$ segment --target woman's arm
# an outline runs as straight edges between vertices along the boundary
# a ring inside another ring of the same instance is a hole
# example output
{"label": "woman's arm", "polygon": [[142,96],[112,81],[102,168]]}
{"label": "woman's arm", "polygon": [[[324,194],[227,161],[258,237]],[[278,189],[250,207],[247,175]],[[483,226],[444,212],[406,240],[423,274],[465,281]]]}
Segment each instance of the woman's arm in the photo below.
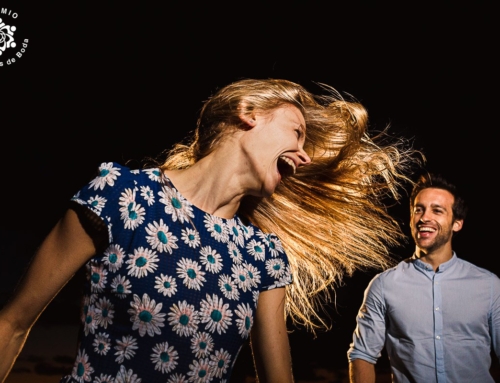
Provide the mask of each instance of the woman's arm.
{"label": "woman's arm", "polygon": [[45,308],[85,262],[95,254],[95,248],[92,240],[83,228],[76,213],[70,208],[46,237],[37,251],[26,273],[23,277],[12,298],[0,312],[0,382],[4,382],[23,347],[30,330]]}
{"label": "woman's arm", "polygon": [[293,382],[292,366],[288,336],[284,314],[285,292],[285,288],[277,288],[272,290],[261,292],[259,298],[254,323],[251,334],[251,345],[259,383],[277,383],[284,382],[288,383]]}

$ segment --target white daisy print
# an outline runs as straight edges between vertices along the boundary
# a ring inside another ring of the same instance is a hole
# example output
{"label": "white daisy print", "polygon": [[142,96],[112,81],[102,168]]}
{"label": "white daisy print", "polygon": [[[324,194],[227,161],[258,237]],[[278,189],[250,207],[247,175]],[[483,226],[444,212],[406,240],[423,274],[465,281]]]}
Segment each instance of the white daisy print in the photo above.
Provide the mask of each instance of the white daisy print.
{"label": "white daisy print", "polygon": [[256,287],[261,283],[261,279],[260,272],[256,267],[251,264],[246,263],[243,265],[247,273],[247,280],[251,287]]}
{"label": "white daisy print", "polygon": [[189,382],[202,383],[210,382],[212,379],[210,372],[210,364],[208,358],[197,360],[193,360],[193,363],[189,365],[190,370],[187,374],[189,377]]}
{"label": "white daisy print", "polygon": [[200,251],[201,256],[200,259],[201,263],[204,265],[206,270],[213,273],[218,273],[223,267],[222,263],[222,259],[221,255],[217,253],[217,251],[209,246],[204,246]]}
{"label": "white daisy print", "polygon": [[104,218],[107,221],[108,225],[108,233],[109,243],[112,243],[113,241],[113,235],[112,231],[113,225],[111,222],[111,218],[108,216]]}
{"label": "white daisy print", "polygon": [[273,276],[271,277],[277,278],[281,277],[285,271],[285,264],[283,260],[279,258],[274,258],[276,259],[269,259],[266,263],[266,268],[268,275]]}
{"label": "white daisy print", "polygon": [[197,331],[198,327],[199,319],[199,315],[194,306],[189,304],[185,300],[182,302],[178,301],[178,305],[174,304],[170,307],[170,311],[168,314],[168,323],[172,326],[172,330],[176,332],[180,336],[189,336],[193,334]]}
{"label": "white daisy print", "polygon": [[136,355],[136,351],[134,350],[138,349],[137,341],[133,336],[127,335],[129,336],[123,336],[121,340],[116,340],[117,345],[113,348],[117,350],[114,355],[116,355],[115,361],[120,364],[124,362],[125,359],[129,360]]}
{"label": "white daisy print", "polygon": [[246,249],[248,250],[249,254],[253,256],[256,260],[264,261],[265,257],[265,248],[263,244],[259,241],[259,242],[254,239],[253,239],[247,244]]}
{"label": "white daisy print", "polygon": [[163,303],[156,304],[155,300],[150,298],[147,294],[143,294],[142,300],[134,293],[134,301],[129,304],[133,307],[127,311],[131,316],[130,320],[133,322],[132,330],[138,330],[141,337],[142,337],[147,333],[149,336],[160,335],[161,333],[160,327],[164,327],[164,317],[166,314],[160,312]]}
{"label": "white daisy print", "polygon": [[94,383],[113,383],[115,382],[114,377],[110,376],[112,375],[100,374],[100,376],[95,378],[93,382]]}
{"label": "white daisy print", "polygon": [[160,169],[156,168],[152,168],[150,169],[145,169],[144,172],[149,175],[147,177],[154,181],[160,181],[161,177],[161,173]]}
{"label": "white daisy print", "polygon": [[206,280],[204,276],[205,272],[201,270],[201,266],[195,261],[183,258],[177,263],[177,274],[179,278],[183,279],[183,284],[191,289],[200,290],[200,288]]}
{"label": "white daisy print", "polygon": [[269,236],[269,240],[268,245],[269,251],[272,257],[277,257],[280,253],[284,253],[284,250],[281,242],[277,237],[273,236]]}
{"label": "white daisy print", "polygon": [[134,254],[129,254],[129,259],[125,262],[127,263],[128,275],[136,277],[141,278],[148,275],[148,273],[153,272],[157,269],[158,255],[157,257],[156,252],[141,246],[137,249],[134,250]]}
{"label": "white daisy print", "polygon": [[188,380],[184,375],[176,373],[172,375],[171,375],[168,380],[167,383],[188,383]]}
{"label": "white daisy print", "polygon": [[244,265],[235,265],[231,266],[232,276],[239,289],[240,289],[244,292],[245,292],[250,289],[251,285],[251,281],[249,280],[247,270],[242,266]]}
{"label": "white daisy print", "polygon": [[220,289],[226,298],[233,300],[239,300],[239,292],[237,286],[235,282],[231,277],[231,276],[223,274],[224,275],[220,275],[218,282]]}
{"label": "white daisy print", "polygon": [[268,245],[270,240],[270,234],[262,232],[261,230],[257,230],[256,233],[257,236],[263,241],[265,245]]}
{"label": "white daisy print", "polygon": [[200,236],[197,230],[192,229],[188,228],[184,228],[186,229],[182,229],[181,233],[182,233],[181,239],[183,240],[185,244],[192,248],[196,248],[201,245],[200,244]]}
{"label": "white daisy print", "polygon": [[151,360],[155,365],[155,370],[161,371],[163,373],[167,373],[173,370],[178,365],[177,359],[179,358],[178,353],[173,346],[169,346],[168,342],[161,342],[163,343],[156,344],[153,348],[153,352],[151,355]]}
{"label": "white daisy print", "polygon": [[214,346],[214,342],[212,337],[209,333],[203,332],[197,332],[191,339],[191,348],[193,352],[197,358],[208,357],[212,351]]}
{"label": "white daisy print", "polygon": [[108,247],[104,253],[103,261],[108,267],[110,271],[115,272],[122,266],[125,253],[123,249],[119,244],[113,244]]}
{"label": "white daisy print", "polygon": [[85,319],[91,304],[92,304],[90,296],[86,295],[84,295],[83,300],[81,313],[80,318],[82,322],[86,320]]}
{"label": "white daisy print", "polygon": [[92,293],[88,296],[89,300],[89,304],[93,304],[97,301],[98,297],[98,294],[96,293]]}
{"label": "white daisy print", "polygon": [[210,233],[213,238],[219,242],[227,243],[229,239],[229,236],[227,227],[223,221],[223,219],[209,214],[205,214],[204,219],[205,226]]}
{"label": "white daisy print", "polygon": [[148,205],[149,206],[153,205],[155,201],[155,197],[153,192],[149,186],[140,186],[140,191],[141,191],[140,195],[144,198]]}
{"label": "white daisy print", "polygon": [[238,317],[235,321],[238,328],[238,332],[242,337],[244,339],[248,338],[251,329],[253,324],[253,312],[250,306],[246,303],[247,304],[238,304],[237,308],[235,311],[236,316]]}
{"label": "white daisy print", "polygon": [[109,334],[104,333],[100,333],[95,336],[93,343],[94,349],[95,352],[101,355],[106,355],[110,349],[111,346],[109,338]]}
{"label": "white daisy print", "polygon": [[142,379],[138,378],[138,376],[134,373],[132,369],[127,370],[123,365],[120,365],[120,370],[117,375],[115,379],[115,383],[141,383]]}
{"label": "white daisy print", "polygon": [[97,325],[104,327],[106,329],[109,324],[110,326],[113,322],[114,312],[114,307],[110,300],[106,298],[101,298],[97,304],[96,302],[96,309],[95,307]]}
{"label": "white daisy print", "polygon": [[228,327],[232,322],[232,313],[229,309],[229,304],[224,304],[222,298],[220,300],[214,293],[211,297],[208,293],[206,299],[201,301],[200,306],[200,315],[201,323],[207,323],[205,329],[211,332],[217,331],[219,335],[223,332],[225,333]]}
{"label": "white daisy print", "polygon": [[178,219],[180,223],[189,222],[189,217],[193,218],[194,216],[192,211],[192,207],[189,203],[180,193],[173,189],[168,187],[164,186],[158,194],[162,197],[159,201],[165,205],[165,212],[170,215],[171,215],[172,221],[176,222]]}
{"label": "white daisy print", "polygon": [[245,226],[238,218],[240,225],[240,227],[242,231],[244,236],[247,240],[251,238],[254,234],[254,230],[252,226]]}
{"label": "white daisy print", "polygon": [[231,360],[231,356],[225,349],[220,349],[215,352],[215,354],[210,356],[211,376],[213,377],[222,378],[223,374],[227,372],[228,367],[230,367]]}
{"label": "white daisy print", "polygon": [[156,282],[155,287],[158,291],[160,293],[161,293],[165,296],[172,297],[177,291],[177,283],[174,277],[166,275],[160,274],[160,277],[156,276],[155,279]]}
{"label": "white daisy print", "polygon": [[166,252],[172,254],[172,249],[177,249],[178,247],[177,243],[178,238],[170,232],[168,226],[164,224],[163,220],[161,218],[159,223],[155,222],[149,223],[145,230],[149,235],[145,237],[153,249],[157,250],[161,253]]}
{"label": "white daisy print", "polygon": [[90,275],[91,287],[91,291],[95,293],[98,293],[103,291],[107,280],[107,270],[104,269],[104,265],[97,265],[91,264],[90,266],[91,270]]}
{"label": "white daisy print", "polygon": [[282,287],[292,283],[292,276],[291,272],[290,267],[291,266],[287,265],[283,274],[279,279],[274,285],[276,287]]}
{"label": "white daisy print", "polygon": [[111,284],[113,294],[114,293],[115,294],[120,298],[126,298],[131,292],[132,285],[130,281],[124,276],[118,275],[113,280]]}
{"label": "white daisy print", "polygon": [[260,293],[261,292],[257,290],[253,290],[255,291],[252,291],[252,296],[254,304],[255,309],[257,306],[258,301]]}
{"label": "white daisy print", "polygon": [[87,355],[84,350],[79,350],[77,356],[73,369],[71,374],[74,379],[80,383],[90,382],[91,378],[91,374],[95,371],[88,361],[89,357]]}
{"label": "white daisy print", "polygon": [[100,215],[101,212],[105,205],[107,201],[106,198],[97,195],[92,197],[87,201],[87,202],[90,207],[96,214]]}
{"label": "white daisy print", "polygon": [[121,206],[120,210],[123,220],[123,213],[125,213],[125,217],[127,216],[129,211],[130,211],[130,205],[135,204],[136,200],[136,189],[126,188],[121,194],[119,198],[119,205]]}
{"label": "white daisy print", "polygon": [[97,321],[96,316],[95,307],[91,305],[91,306],[88,307],[87,312],[85,316],[84,323],[84,332],[86,336],[90,333],[94,335],[96,328],[97,330]]}
{"label": "white daisy print", "polygon": [[227,221],[227,224],[228,232],[231,237],[232,241],[234,241],[237,245],[242,246],[244,245],[244,236],[242,231],[240,228],[236,219],[231,219]]}
{"label": "white daisy print", "polygon": [[135,202],[136,192],[130,188],[126,188],[121,194],[119,201],[120,208],[121,218],[124,222],[124,228],[134,230],[143,223],[145,214],[145,208],[139,204]]}
{"label": "white daisy print", "polygon": [[230,241],[227,246],[229,254],[234,263],[239,264],[242,262],[242,255],[240,251],[235,243]]}
{"label": "white daisy print", "polygon": [[112,161],[107,163],[102,163],[99,167],[99,175],[94,179],[90,182],[89,186],[94,188],[94,190],[100,189],[102,190],[107,185],[113,186],[114,182],[121,173],[119,172],[119,168],[113,167]]}

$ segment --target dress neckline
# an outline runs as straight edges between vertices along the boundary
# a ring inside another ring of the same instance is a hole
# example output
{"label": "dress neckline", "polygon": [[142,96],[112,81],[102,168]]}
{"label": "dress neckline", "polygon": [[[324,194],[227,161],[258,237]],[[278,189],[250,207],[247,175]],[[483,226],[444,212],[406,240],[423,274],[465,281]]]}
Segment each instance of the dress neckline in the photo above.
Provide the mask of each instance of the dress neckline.
{"label": "dress neckline", "polygon": [[165,172],[160,169],[159,170],[162,175],[163,184],[173,189],[176,193],[176,194],[182,198],[182,200],[195,210],[204,215],[207,215],[214,219],[221,220],[224,222],[227,222],[235,220],[240,225],[246,226],[239,218],[238,214],[236,212],[232,218],[227,218],[221,217],[205,211],[194,204],[186,198],[183,195],[175,186],[171,179],[167,175]]}

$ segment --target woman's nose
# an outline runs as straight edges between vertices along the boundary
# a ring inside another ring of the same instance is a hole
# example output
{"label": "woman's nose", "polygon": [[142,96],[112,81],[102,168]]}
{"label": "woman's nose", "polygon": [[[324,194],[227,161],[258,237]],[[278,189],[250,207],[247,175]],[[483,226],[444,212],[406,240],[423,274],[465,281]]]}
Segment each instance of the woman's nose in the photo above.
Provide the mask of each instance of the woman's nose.
{"label": "woman's nose", "polygon": [[302,149],[298,152],[298,156],[300,160],[300,162],[299,166],[307,165],[311,163],[311,159],[307,153]]}

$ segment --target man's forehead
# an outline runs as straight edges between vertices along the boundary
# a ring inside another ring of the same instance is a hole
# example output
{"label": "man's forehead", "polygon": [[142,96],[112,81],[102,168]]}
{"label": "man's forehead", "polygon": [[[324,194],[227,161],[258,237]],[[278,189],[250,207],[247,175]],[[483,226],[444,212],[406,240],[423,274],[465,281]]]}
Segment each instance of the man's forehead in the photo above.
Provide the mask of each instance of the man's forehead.
{"label": "man's forehead", "polygon": [[454,202],[454,195],[445,189],[429,187],[431,188],[426,188],[420,191],[415,198],[415,205],[429,205],[434,206],[434,205],[446,207],[447,205],[452,206]]}

